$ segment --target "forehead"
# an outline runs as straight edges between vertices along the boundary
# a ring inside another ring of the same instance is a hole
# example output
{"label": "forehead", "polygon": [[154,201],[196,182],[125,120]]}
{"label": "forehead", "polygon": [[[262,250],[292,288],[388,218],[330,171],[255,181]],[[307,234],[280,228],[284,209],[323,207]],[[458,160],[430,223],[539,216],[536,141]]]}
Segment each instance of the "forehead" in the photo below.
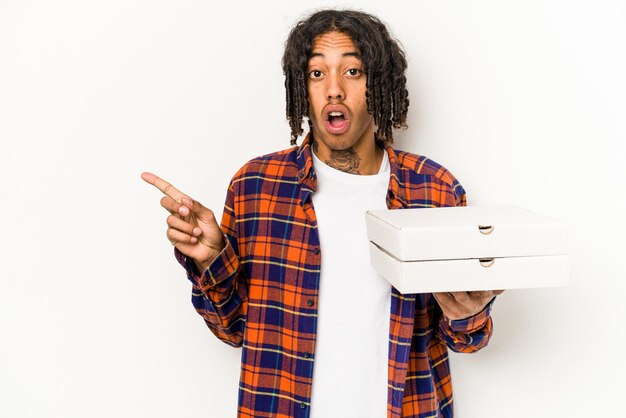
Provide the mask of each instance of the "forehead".
{"label": "forehead", "polygon": [[349,35],[335,31],[331,31],[318,36],[314,40],[311,55],[311,59],[321,55],[324,56],[329,53],[334,52],[343,54],[346,53],[354,53],[358,54],[358,49]]}

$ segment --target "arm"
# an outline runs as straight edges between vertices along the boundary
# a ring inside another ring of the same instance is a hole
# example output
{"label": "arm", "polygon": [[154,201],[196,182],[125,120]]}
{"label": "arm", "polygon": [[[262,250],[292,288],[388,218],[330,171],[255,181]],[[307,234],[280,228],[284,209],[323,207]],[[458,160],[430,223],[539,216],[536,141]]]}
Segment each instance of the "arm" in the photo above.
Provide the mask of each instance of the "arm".
{"label": "arm", "polygon": [[[490,291],[460,292],[448,292],[434,293],[433,296],[441,312],[437,335],[452,351],[469,353],[477,351],[486,346],[493,332],[492,323],[490,312],[496,296],[501,294],[504,290],[492,290]],[[466,192],[457,180],[449,172],[448,174],[451,184],[444,196],[443,206],[467,206]]]}
{"label": "arm", "polygon": [[161,204],[170,214],[167,219],[168,228],[167,235],[175,250],[176,257],[186,270],[193,287],[192,296],[193,305],[214,334],[229,345],[241,346],[247,306],[247,287],[241,271],[237,250],[234,209],[234,191],[233,184],[229,185],[221,228],[217,223],[212,211],[181,192],[164,180],[150,173],[143,173],[142,178],[162,191],[165,195],[161,200]]}
{"label": "arm", "polygon": [[235,226],[234,203],[234,192],[232,182],[228,189],[221,227],[224,239],[225,245],[221,252],[211,261],[207,263],[198,263],[186,256],[176,248],[175,253],[177,259],[187,272],[187,276],[192,284],[192,303],[197,312],[202,316],[210,330],[221,340],[228,344],[236,347],[241,346],[245,323],[245,315],[247,311],[247,284],[243,275],[237,252],[237,242]]}

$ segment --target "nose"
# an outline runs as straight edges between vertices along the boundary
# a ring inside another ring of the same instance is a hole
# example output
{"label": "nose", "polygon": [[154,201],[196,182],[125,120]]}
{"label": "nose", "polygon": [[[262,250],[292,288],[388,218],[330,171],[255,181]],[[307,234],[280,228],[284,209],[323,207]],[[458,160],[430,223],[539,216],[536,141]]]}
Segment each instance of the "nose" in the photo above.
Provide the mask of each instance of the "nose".
{"label": "nose", "polygon": [[333,73],[327,77],[326,91],[326,95],[328,100],[341,99],[345,99],[345,93],[342,80],[339,74]]}

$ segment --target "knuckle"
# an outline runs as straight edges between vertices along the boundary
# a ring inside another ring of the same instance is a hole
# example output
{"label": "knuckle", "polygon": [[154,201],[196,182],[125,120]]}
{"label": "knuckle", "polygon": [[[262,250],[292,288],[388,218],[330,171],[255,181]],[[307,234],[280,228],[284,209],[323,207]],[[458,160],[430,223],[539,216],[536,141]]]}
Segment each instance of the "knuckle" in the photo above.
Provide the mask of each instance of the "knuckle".
{"label": "knuckle", "polygon": [[471,294],[471,300],[474,301],[479,301],[485,298],[487,292],[483,291],[476,291]]}

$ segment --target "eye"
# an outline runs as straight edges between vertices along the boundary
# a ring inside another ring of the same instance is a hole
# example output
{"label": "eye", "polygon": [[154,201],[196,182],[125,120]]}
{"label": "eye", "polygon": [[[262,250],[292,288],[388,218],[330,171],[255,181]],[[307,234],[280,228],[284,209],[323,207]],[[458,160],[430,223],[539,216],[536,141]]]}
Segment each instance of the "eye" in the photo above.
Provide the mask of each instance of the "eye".
{"label": "eye", "polygon": [[313,70],[309,72],[309,77],[312,78],[319,78],[321,77],[323,73],[319,70]]}
{"label": "eye", "polygon": [[352,68],[347,71],[347,72],[350,76],[354,76],[354,77],[358,76],[362,74],[362,71],[360,69]]}

